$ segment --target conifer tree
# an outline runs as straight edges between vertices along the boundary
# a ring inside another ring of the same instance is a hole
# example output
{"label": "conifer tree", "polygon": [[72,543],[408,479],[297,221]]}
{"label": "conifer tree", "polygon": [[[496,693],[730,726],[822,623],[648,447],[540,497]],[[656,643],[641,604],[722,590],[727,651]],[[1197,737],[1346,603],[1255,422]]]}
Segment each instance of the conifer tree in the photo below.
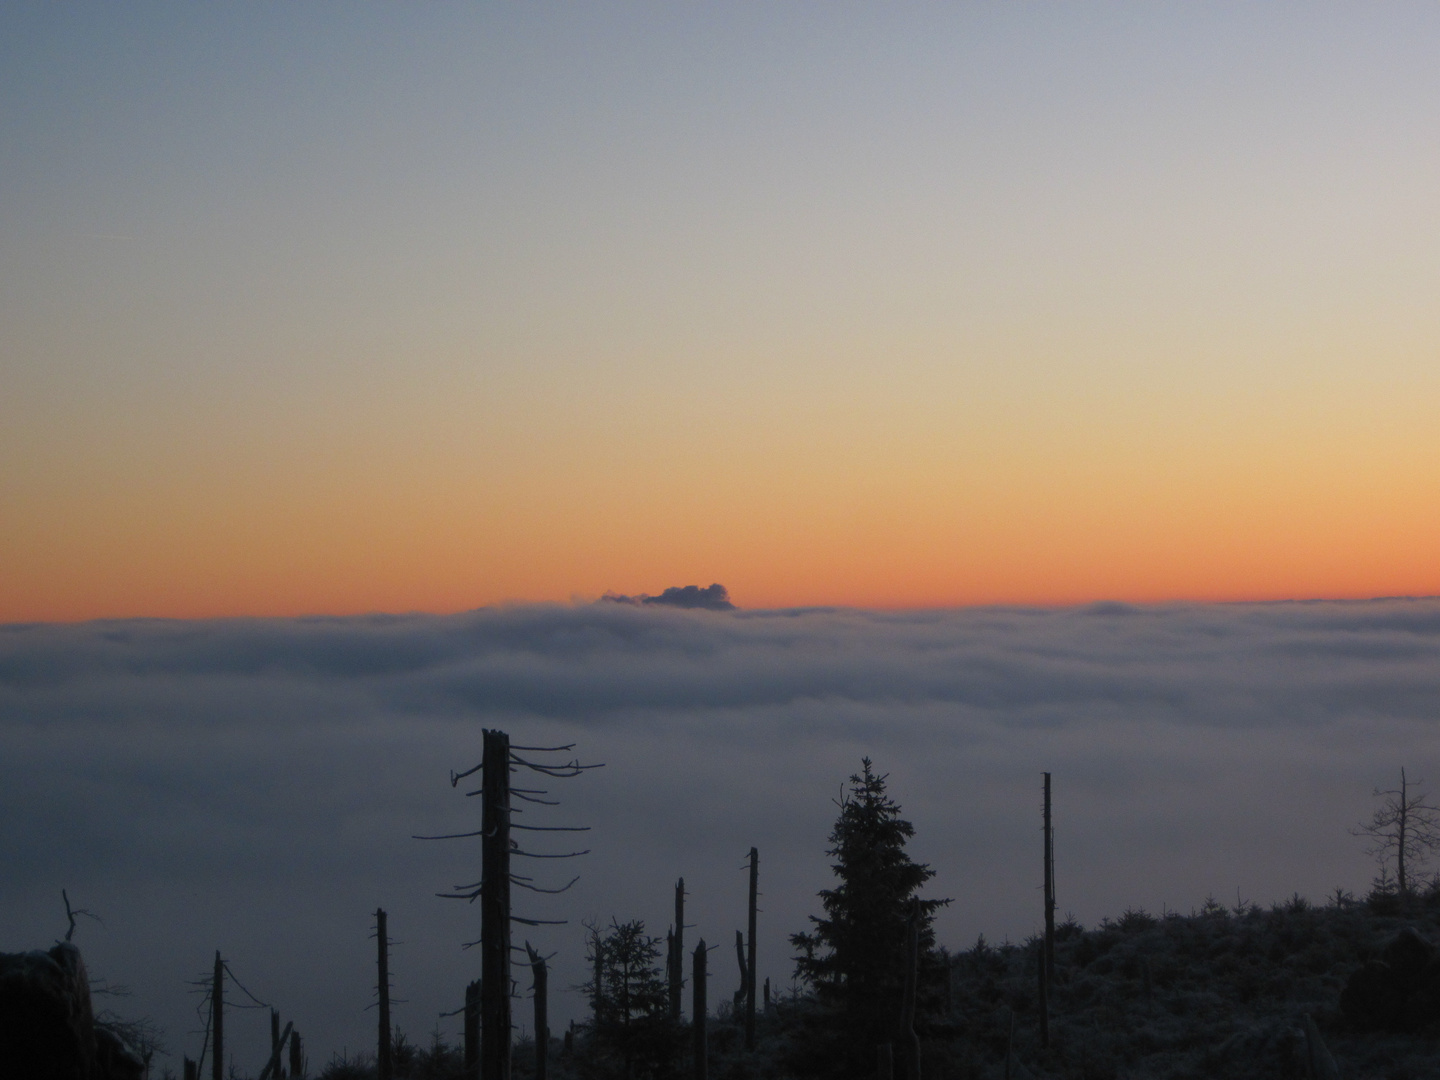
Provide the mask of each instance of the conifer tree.
{"label": "conifer tree", "polygon": [[[907,933],[918,890],[935,875],[927,864],[913,862],[904,848],[915,832],[912,824],[900,817],[901,809],[886,793],[886,776],[874,773],[870,758],[864,758],[861,773],[850,776],[850,791],[837,802],[841,810],[829,838],[837,886],[819,893],[825,915],[811,917],[812,931],[793,934],[797,978],[810,986],[832,1020],[826,1026],[851,1048],[846,1059],[874,1063],[874,1045],[896,1038],[905,979]],[[919,900],[919,953],[933,964],[934,942],[933,912],[949,900]]]}
{"label": "conifer tree", "polygon": [[643,921],[635,920],[622,923],[614,920],[603,938],[596,929],[592,934],[590,960],[601,985],[597,996],[594,979],[579,988],[598,1002],[592,1029],[592,1046],[598,1057],[617,1064],[620,1076],[661,1075],[671,1070],[678,1051],[677,1026],[670,1018],[668,1010],[669,988],[659,968],[660,939],[646,935]]}

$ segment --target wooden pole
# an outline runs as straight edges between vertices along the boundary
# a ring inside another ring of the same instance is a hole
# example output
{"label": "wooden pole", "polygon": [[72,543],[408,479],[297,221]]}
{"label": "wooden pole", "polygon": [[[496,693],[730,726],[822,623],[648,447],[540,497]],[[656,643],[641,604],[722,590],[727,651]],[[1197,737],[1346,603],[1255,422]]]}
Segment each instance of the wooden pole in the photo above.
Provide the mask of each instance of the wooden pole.
{"label": "wooden pole", "polygon": [[707,1080],[707,1034],[706,965],[707,955],[705,943],[701,938],[693,954],[692,979],[693,994],[692,1007],[692,1019],[694,1066],[693,1080]]}
{"label": "wooden pole", "polygon": [[279,1016],[278,1011],[272,1008],[270,1011],[270,1022],[271,1048],[272,1058],[276,1058],[280,1044],[280,1037]]}
{"label": "wooden pole", "polygon": [[389,990],[387,917],[384,909],[376,908],[376,922],[379,1008],[378,1017],[377,1080],[393,1080],[393,1069]]}
{"label": "wooden pole", "polygon": [[746,968],[746,1014],[745,1049],[752,1052],[755,1048],[756,1006],[757,926],[758,870],[758,850],[752,846],[749,856],[748,954]]}
{"label": "wooden pole", "polygon": [[510,867],[510,754],[508,734],[497,730],[484,730],[482,839],[483,853],[481,896],[482,913],[481,1048],[481,1080],[510,1080],[511,1072]]}
{"label": "wooden pole", "polygon": [[223,1059],[223,982],[224,970],[220,951],[216,950],[215,956],[212,989],[212,1080],[224,1080]]}

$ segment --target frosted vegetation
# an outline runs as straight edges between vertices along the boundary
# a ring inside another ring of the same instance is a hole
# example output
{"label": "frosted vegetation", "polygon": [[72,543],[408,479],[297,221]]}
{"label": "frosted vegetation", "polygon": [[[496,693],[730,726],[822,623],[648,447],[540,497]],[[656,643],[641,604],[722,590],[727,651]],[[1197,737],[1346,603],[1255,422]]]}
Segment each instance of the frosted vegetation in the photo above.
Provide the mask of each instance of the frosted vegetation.
{"label": "frosted vegetation", "polygon": [[[1128,910],[1089,929],[1066,917],[1055,929],[1055,978],[1049,989],[1048,1039],[1041,1033],[1038,972],[1043,940],[991,943],[984,938],[953,952],[929,938],[928,917],[920,956],[917,1019],[923,1077],[934,1080],[1045,1077],[1100,1080],[1221,1077],[1413,1080],[1440,1075],[1440,1006],[1439,957],[1428,943],[1440,940],[1440,877],[1420,878],[1433,810],[1403,779],[1400,791],[1375,793],[1381,809],[1358,833],[1373,840],[1380,873],[1363,899],[1339,890],[1319,903],[1300,896],[1269,906],[1211,898],[1192,912]],[[898,955],[862,961],[879,967],[858,1016],[836,965],[816,964],[817,955],[833,959],[843,951],[847,918],[879,927],[887,903],[901,933],[904,905],[921,892],[929,872],[903,853],[911,831],[866,761],[832,833],[838,886],[821,894],[823,913],[795,937],[802,981],[774,993],[759,1015],[755,1051],[745,1051],[742,1001],[722,1001],[708,1019],[710,1078],[872,1077],[881,1071],[870,1028],[889,1029],[893,1011],[875,991],[899,993]],[[691,1028],[666,1016],[662,940],[634,921],[611,923],[604,946],[626,956],[625,972],[606,975],[611,1004],[595,1019],[550,1039],[548,1076],[565,1080],[693,1076]],[[422,1046],[396,1033],[394,1075],[422,1080],[458,1080],[465,1075],[462,1048],[447,1044],[437,1032]],[[1368,963],[1371,974],[1408,966],[1417,995],[1349,999],[1345,987]],[[377,1075],[373,1057],[336,1056],[318,1072],[326,1080],[366,1080]],[[534,1077],[535,1041],[523,1037],[515,1049],[515,1076]],[[1407,888],[1390,871],[1401,851],[1409,857]],[[633,982],[633,1007],[617,1011],[613,1003]],[[1397,805],[1415,835],[1395,835]],[[895,1052],[893,1077],[907,1077],[904,1053]],[[723,948],[711,957],[711,970],[725,963]],[[868,836],[880,854],[861,850]]]}

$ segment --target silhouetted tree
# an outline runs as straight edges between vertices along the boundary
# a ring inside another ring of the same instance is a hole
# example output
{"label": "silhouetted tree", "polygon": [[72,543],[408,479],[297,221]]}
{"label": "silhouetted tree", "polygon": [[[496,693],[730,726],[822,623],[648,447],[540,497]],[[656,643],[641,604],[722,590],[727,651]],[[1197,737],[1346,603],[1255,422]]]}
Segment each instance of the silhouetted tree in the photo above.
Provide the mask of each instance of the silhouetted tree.
{"label": "silhouetted tree", "polygon": [[1424,795],[1413,793],[1402,767],[1400,788],[1396,790],[1375,789],[1374,796],[1383,800],[1368,823],[1360,823],[1351,832],[1368,840],[1368,851],[1380,862],[1382,879],[1386,875],[1390,858],[1395,860],[1397,892],[1403,896],[1410,892],[1412,871],[1424,864],[1432,853],[1440,848],[1440,809],[1427,803]]}
{"label": "silhouetted tree", "polygon": [[[596,1015],[592,1025],[592,1065],[600,1066],[599,1073],[614,1071],[626,1077],[666,1075],[674,1071],[679,1027],[670,1020],[668,982],[657,963],[661,953],[661,939],[647,935],[642,921],[634,920],[623,923],[613,920],[609,929],[603,936],[596,932],[591,936],[589,960],[600,982],[598,989],[592,981],[579,988],[596,1002]],[[607,1062],[620,1067],[614,1070],[603,1068]]]}
{"label": "silhouetted tree", "polygon": [[900,808],[886,793],[885,776],[874,773],[870,758],[864,758],[861,773],[850,776],[851,790],[838,801],[840,812],[830,837],[837,887],[819,892],[825,915],[811,917],[813,930],[792,935],[791,942],[797,949],[795,977],[811,987],[826,1016],[830,1047],[816,1045],[807,1049],[816,1070],[833,1074],[870,1074],[874,1069],[875,1045],[897,1040],[905,983],[907,936],[915,919],[916,946],[922,968],[939,969],[934,962],[933,912],[949,900],[919,900],[914,894],[935,875],[928,865],[914,862],[904,848],[914,832],[912,824],[900,817]]}

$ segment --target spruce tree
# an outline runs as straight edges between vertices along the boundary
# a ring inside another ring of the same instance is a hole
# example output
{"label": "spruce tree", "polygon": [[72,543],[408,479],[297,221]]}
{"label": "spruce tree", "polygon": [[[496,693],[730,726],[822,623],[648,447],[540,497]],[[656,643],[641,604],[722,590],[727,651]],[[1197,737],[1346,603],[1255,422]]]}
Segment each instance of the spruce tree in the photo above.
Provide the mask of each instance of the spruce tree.
{"label": "spruce tree", "polygon": [[[678,1053],[678,1027],[668,1014],[668,987],[659,967],[660,939],[646,934],[643,921],[633,920],[623,923],[613,920],[607,933],[601,936],[596,928],[592,933],[588,961],[598,973],[600,982],[599,1007],[591,1025],[592,1049],[591,1072],[597,1075],[642,1076],[665,1076],[672,1072]],[[595,999],[595,979],[578,988]],[[597,949],[601,961],[596,964]]]}
{"label": "spruce tree", "polygon": [[[900,817],[901,809],[886,793],[886,776],[876,774],[868,757],[862,760],[862,773],[850,776],[850,790],[839,802],[840,812],[829,838],[837,886],[819,892],[824,916],[811,916],[812,931],[793,934],[790,941],[797,949],[795,976],[813,989],[838,1059],[864,1073],[873,1068],[874,1045],[895,1039],[903,990],[907,928],[916,892],[935,875],[927,864],[913,862],[904,848],[915,832],[912,824]],[[933,967],[934,935],[931,923],[935,910],[949,900],[921,900],[920,950],[924,967]]]}

